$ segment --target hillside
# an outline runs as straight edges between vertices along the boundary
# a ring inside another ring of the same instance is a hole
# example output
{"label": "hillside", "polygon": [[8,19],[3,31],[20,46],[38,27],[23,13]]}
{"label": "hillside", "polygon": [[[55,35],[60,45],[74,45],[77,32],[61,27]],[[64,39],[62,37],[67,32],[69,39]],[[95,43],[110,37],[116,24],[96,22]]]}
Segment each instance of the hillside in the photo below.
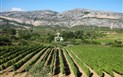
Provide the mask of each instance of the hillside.
{"label": "hillside", "polygon": [[[28,26],[24,24],[32,24],[33,26],[37,26],[52,25],[56,25],[68,27],[72,27],[78,25],[82,25],[89,26],[93,25],[94,26],[104,27],[117,28],[123,28],[123,13],[119,13],[104,11],[100,11],[85,9],[74,9],[72,10],[67,11],[60,13],[55,11],[47,10],[28,11],[18,12],[17,11],[11,12],[4,12],[0,13],[0,25],[6,24],[5,20],[8,20],[10,24],[18,25],[18,23],[20,23],[25,26]],[[13,21],[15,22],[12,22]]]}

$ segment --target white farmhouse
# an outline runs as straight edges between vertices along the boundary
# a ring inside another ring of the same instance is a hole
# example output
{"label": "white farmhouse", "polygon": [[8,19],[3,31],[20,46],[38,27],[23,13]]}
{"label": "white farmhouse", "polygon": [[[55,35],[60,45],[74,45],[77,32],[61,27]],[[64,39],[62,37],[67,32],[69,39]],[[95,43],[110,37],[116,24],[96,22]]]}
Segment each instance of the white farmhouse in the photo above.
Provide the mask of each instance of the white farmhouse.
{"label": "white farmhouse", "polygon": [[54,41],[57,42],[62,42],[63,41],[63,37],[60,36],[62,35],[58,32],[57,31],[55,38],[54,36]]}

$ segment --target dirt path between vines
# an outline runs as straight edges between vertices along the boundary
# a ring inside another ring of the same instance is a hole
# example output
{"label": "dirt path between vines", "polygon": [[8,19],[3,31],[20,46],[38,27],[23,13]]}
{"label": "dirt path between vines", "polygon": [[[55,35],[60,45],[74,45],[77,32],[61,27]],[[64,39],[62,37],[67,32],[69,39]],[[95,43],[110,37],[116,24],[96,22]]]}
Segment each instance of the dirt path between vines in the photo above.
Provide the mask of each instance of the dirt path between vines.
{"label": "dirt path between vines", "polygon": [[80,77],[87,77],[87,75],[84,71],[78,64],[74,59],[71,54],[70,54],[68,50],[67,51],[69,55],[72,59],[79,69],[79,70],[82,74],[82,76]]}
{"label": "dirt path between vines", "polygon": [[100,77],[94,70],[83,62],[73,51],[71,51],[76,57],[77,58],[83,63],[84,63],[85,67],[86,65],[88,69],[89,68],[90,71],[93,75],[90,77]]}
{"label": "dirt path between vines", "polygon": [[123,77],[123,75],[121,75],[115,72],[113,72],[114,76],[115,77]]}
{"label": "dirt path between vines", "polygon": [[[0,71],[1,74],[6,73],[8,73],[12,71],[13,69],[13,65],[10,66],[2,71]],[[22,59],[15,63],[18,63],[25,59],[26,58],[34,52],[32,52],[30,53],[22,58]]]}
{"label": "dirt path between vines", "polygon": [[54,64],[53,67],[54,65],[53,72],[53,77],[59,77],[58,73],[57,75],[54,75],[55,66],[56,62],[56,53],[55,53],[57,48],[56,47],[54,52],[55,56]]}
{"label": "dirt path between vines", "polygon": [[90,71],[93,75],[90,77],[100,77],[92,68],[86,65],[89,69]]}
{"label": "dirt path between vines", "polygon": [[[92,73],[94,74],[90,77],[100,77],[94,70],[83,62],[82,61],[75,53],[71,51],[76,57],[77,58],[83,63],[84,63],[84,65],[88,67],[91,73]],[[114,76],[115,77],[123,77],[123,75],[119,74],[115,72],[113,72]],[[103,71],[104,75],[104,77],[113,77],[111,75]]]}
{"label": "dirt path between vines", "polygon": [[46,61],[44,65],[45,66],[47,66],[47,64],[49,60],[50,56],[54,49],[52,48]]}
{"label": "dirt path between vines", "polygon": [[36,65],[43,59],[50,49],[49,47],[47,50],[46,48],[46,51],[42,54],[38,60],[34,65]]}
{"label": "dirt path between vines", "polygon": [[[6,72],[2,74],[0,74],[0,77],[32,77],[32,75],[26,72],[14,74],[14,72]],[[45,53],[44,51],[44,53],[40,58],[35,64],[39,63],[47,53],[49,51],[49,47],[46,51]],[[41,51],[45,50],[45,48],[42,50]]]}
{"label": "dirt path between vines", "polygon": [[73,72],[69,62],[67,58],[65,53],[63,52],[64,55],[69,66],[70,70],[70,72],[71,72],[69,76],[64,76],[67,77],[77,77],[73,74],[75,73]]}
{"label": "dirt path between vines", "polygon": [[31,74],[27,73],[28,72],[21,73],[14,75],[14,72],[9,72],[8,74],[4,73],[5,74],[0,75],[0,77],[32,77]]}
{"label": "dirt path between vines", "polygon": [[[53,75],[53,77],[64,77],[62,73],[61,74],[61,70],[60,73],[56,75]],[[56,54],[55,57],[54,65],[55,66],[56,61]],[[58,49],[59,50],[59,48],[55,48],[54,55],[56,51]],[[60,60],[60,51],[57,52],[59,52],[59,56],[58,54],[59,58],[59,62]],[[56,68],[54,67],[54,69]],[[60,65],[59,64],[59,66],[60,66]],[[66,76],[65,75],[65,77],[66,77]]]}
{"label": "dirt path between vines", "polygon": [[30,59],[25,63],[17,70],[16,71],[16,72],[20,72],[24,71],[27,66],[33,61],[41,54],[39,53],[43,53],[42,52],[43,49],[37,53]]}
{"label": "dirt path between vines", "polygon": [[104,71],[103,70],[104,76],[105,77],[113,77],[107,73]]}
{"label": "dirt path between vines", "polygon": [[[47,53],[49,51],[49,47],[48,49],[44,50],[46,49],[42,50],[42,51],[46,50],[45,51],[40,57],[37,61],[33,66],[37,65],[40,61],[41,63],[41,61]],[[33,68],[33,67],[28,71],[31,72]]]}

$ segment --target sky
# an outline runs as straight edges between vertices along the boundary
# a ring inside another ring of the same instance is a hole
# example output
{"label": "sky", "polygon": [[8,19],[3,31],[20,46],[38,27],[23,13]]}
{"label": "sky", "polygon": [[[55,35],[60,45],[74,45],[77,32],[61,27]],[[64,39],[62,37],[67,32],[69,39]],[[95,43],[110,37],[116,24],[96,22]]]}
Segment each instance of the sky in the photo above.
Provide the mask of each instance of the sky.
{"label": "sky", "polygon": [[123,0],[0,0],[0,2],[1,12],[8,11],[26,11],[41,10],[53,10],[59,12],[61,12],[74,9],[81,8],[96,10],[112,11],[117,12],[123,13]]}

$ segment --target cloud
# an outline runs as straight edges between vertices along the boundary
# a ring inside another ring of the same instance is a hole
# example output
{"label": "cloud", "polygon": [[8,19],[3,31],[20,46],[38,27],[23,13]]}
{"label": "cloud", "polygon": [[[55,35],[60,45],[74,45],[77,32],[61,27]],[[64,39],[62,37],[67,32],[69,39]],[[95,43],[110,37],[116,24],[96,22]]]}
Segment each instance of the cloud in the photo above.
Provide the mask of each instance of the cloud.
{"label": "cloud", "polygon": [[23,9],[14,7],[13,6],[12,11],[25,11]]}

